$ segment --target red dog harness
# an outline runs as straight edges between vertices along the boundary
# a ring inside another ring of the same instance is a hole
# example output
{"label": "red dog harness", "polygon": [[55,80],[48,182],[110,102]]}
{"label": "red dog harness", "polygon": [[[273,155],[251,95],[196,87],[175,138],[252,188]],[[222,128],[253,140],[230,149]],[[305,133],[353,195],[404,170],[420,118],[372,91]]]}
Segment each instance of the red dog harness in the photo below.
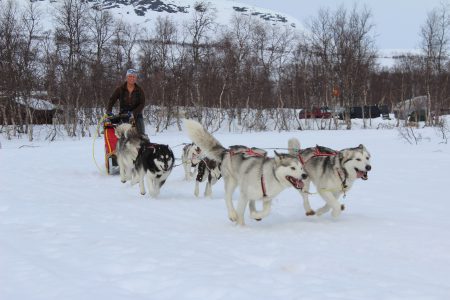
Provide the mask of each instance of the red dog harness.
{"label": "red dog harness", "polygon": [[[266,151],[261,149],[252,147],[253,148],[243,147],[236,147],[234,148],[230,148],[226,151],[230,153],[230,157],[238,154],[243,155],[246,157],[266,157],[267,153]],[[266,188],[264,176],[262,169],[263,167],[263,163],[261,166],[261,186],[263,194],[263,197],[267,197],[267,193]]]}

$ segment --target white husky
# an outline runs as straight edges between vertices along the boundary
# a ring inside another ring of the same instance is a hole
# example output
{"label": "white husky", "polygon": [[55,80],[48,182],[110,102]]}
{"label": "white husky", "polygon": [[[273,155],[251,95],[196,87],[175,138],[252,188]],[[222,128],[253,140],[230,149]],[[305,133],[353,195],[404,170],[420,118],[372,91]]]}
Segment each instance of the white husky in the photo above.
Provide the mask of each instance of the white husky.
{"label": "white husky", "polygon": [[[288,141],[289,152],[293,155],[298,155],[300,159],[304,164],[304,167],[309,176],[305,182],[305,188],[300,192],[303,199],[303,204],[307,215],[320,215],[325,213],[332,209],[332,217],[338,217],[344,208],[339,202],[339,198],[344,194],[349,191],[356,179],[360,178],[364,180],[368,180],[368,173],[371,169],[370,158],[370,154],[362,144],[355,148],[349,148],[338,151],[323,147],[313,147],[300,150],[300,144],[297,139],[293,138]],[[319,194],[326,203],[326,204],[315,212],[311,208],[308,197],[310,189],[310,182],[313,182]]]}
{"label": "white husky", "polygon": [[[253,156],[243,153],[241,149],[247,149],[246,147],[240,146],[231,147],[227,149],[220,144],[211,134],[204,129],[200,123],[190,120],[184,120],[185,128],[189,136],[195,144],[200,147],[207,157],[215,160],[221,163],[221,170],[225,186],[225,197],[229,219],[241,225],[245,225],[244,218],[245,209],[250,203],[251,217],[255,219],[260,219],[268,214],[270,205],[264,205],[264,210],[261,214],[255,211],[255,201],[261,199],[268,202],[286,188],[293,186],[298,189],[304,188],[302,180],[306,179],[307,175],[297,157],[289,154],[279,154],[275,152],[275,158],[270,158],[264,155],[258,156]],[[233,193],[238,185],[240,188],[240,194],[237,209],[234,208],[232,198]]]}
{"label": "white husky", "polygon": [[134,167],[134,162],[138,154],[141,142],[141,138],[136,129],[131,124],[125,123],[116,127],[115,131],[115,135],[119,138],[116,147],[116,153],[118,165],[119,165],[121,182],[125,183],[127,180],[131,180],[132,174]]}

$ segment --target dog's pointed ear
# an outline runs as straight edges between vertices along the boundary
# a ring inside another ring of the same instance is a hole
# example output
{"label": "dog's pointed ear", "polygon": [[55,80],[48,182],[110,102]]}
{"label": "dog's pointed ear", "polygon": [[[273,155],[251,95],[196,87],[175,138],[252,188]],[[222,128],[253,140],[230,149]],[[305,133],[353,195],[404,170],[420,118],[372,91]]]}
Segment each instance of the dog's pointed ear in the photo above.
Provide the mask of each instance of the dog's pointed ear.
{"label": "dog's pointed ear", "polygon": [[281,159],[281,155],[275,150],[274,149],[275,159],[276,161]]}
{"label": "dog's pointed ear", "polygon": [[364,150],[365,148],[363,144],[361,144],[357,147],[360,149]]}
{"label": "dog's pointed ear", "polygon": [[275,155],[274,159],[275,157],[275,162],[278,164],[280,164],[283,158],[283,156],[284,155],[280,154],[274,150]]}
{"label": "dog's pointed ear", "polygon": [[349,151],[346,149],[339,151],[339,156],[340,160],[341,160],[350,156],[350,151]]}

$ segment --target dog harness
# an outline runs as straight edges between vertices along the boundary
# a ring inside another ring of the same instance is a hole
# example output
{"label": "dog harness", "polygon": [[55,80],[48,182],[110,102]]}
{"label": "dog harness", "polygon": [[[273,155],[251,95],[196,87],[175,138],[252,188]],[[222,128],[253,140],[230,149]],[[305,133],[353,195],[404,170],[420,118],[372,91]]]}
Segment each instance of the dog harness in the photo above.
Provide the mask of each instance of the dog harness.
{"label": "dog harness", "polygon": [[[257,148],[254,147],[250,148],[243,146],[232,146],[226,150],[230,155],[230,157],[234,155],[240,154],[247,158],[248,157],[261,157],[266,158],[267,153],[265,150]],[[267,198],[267,193],[265,181],[263,171],[263,169],[264,161],[261,165],[260,174],[261,172],[261,178],[260,178],[263,197]]]}
{"label": "dog harness", "polygon": [[[322,151],[323,147],[316,145],[313,155],[311,158],[316,157],[331,156],[335,156],[339,154],[339,152],[326,152]],[[303,166],[306,162],[303,158],[300,151],[302,149],[294,149],[294,151],[297,151],[300,162],[301,162]]]}
{"label": "dog harness", "polygon": [[[322,151],[323,147],[316,145],[313,155],[310,159],[315,157],[319,157],[336,156],[339,154],[339,151],[329,152]],[[345,193],[348,186],[347,186],[346,182],[347,176],[347,172],[342,168],[336,168],[336,171],[341,181],[342,192],[344,193],[344,199],[346,195]],[[298,152],[298,157],[303,166],[306,162],[303,158],[301,154],[300,149],[294,149]],[[341,160],[340,163],[341,165]]]}

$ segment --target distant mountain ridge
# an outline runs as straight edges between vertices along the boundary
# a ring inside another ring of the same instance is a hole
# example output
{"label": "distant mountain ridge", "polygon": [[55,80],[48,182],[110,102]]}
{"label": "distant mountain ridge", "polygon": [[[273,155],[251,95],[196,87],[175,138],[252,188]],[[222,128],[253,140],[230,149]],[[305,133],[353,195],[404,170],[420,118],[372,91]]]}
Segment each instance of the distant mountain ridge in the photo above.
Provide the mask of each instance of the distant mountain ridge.
{"label": "distant mountain ridge", "polygon": [[137,16],[145,16],[147,11],[161,12],[172,13],[188,13],[189,6],[184,6],[178,5],[171,3],[165,3],[168,1],[156,0],[110,0],[98,1],[92,0],[88,2],[99,3],[103,9],[121,8],[121,5],[128,6],[132,5]]}
{"label": "distant mountain ridge", "polygon": [[[217,18],[214,20],[220,25],[228,25],[233,14],[239,14],[251,16],[275,25],[285,25],[297,28],[301,27],[300,22],[296,19],[288,15],[267,9],[260,8],[230,0],[201,1],[197,0],[86,0],[93,9],[103,9],[111,11],[113,15],[131,23],[143,24],[156,19],[159,16],[164,16],[175,17],[179,22],[187,19],[193,14],[197,3],[202,2],[210,4],[216,11]],[[23,3],[30,1],[37,3],[48,12],[62,0],[18,0]],[[49,12],[47,18],[51,18],[52,14]]]}

